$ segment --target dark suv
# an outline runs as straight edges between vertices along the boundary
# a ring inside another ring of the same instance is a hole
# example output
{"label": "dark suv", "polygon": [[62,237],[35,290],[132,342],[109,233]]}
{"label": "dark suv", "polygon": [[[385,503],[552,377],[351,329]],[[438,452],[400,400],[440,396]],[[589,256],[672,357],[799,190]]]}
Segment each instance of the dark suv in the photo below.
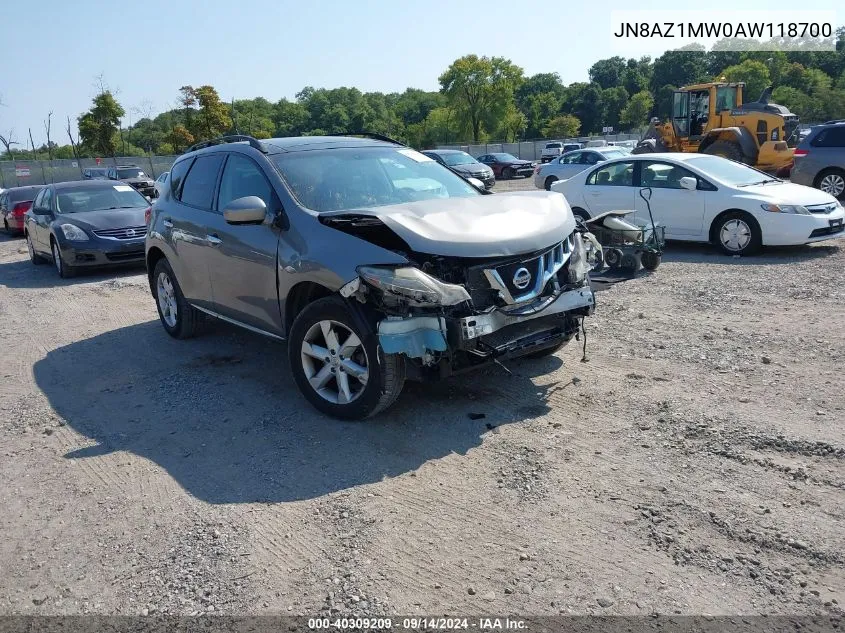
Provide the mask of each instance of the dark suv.
{"label": "dark suv", "polygon": [[131,165],[120,165],[109,168],[107,175],[109,179],[121,181],[131,186],[147,197],[151,198],[155,198],[157,194],[154,180],[147,175],[142,169],[137,166]]}
{"label": "dark suv", "polygon": [[845,122],[830,122],[811,128],[810,132],[799,144],[794,152],[794,164],[790,176],[791,182],[815,187],[840,199],[845,193]]}
{"label": "dark suv", "polygon": [[437,379],[510,357],[551,354],[575,335],[595,305],[587,274],[592,262],[583,237],[563,196],[546,191],[488,194],[425,155],[384,137],[366,134],[365,138],[318,136],[261,140],[237,136],[199,144],[174,161],[164,193],[152,208],[145,244],[149,282],[164,329],[174,338],[192,337],[203,313],[276,339],[286,339],[291,371],[300,390],[317,409],[342,418],[364,418],[385,409],[398,397],[405,379]]}

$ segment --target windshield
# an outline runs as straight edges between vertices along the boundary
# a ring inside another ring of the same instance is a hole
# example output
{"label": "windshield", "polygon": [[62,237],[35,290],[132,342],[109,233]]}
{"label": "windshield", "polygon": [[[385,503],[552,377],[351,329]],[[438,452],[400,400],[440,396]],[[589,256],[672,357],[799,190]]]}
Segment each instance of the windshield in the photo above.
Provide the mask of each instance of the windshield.
{"label": "windshield", "polygon": [[519,159],[508,153],[493,153],[491,155],[501,162],[505,162],[518,161]]}
{"label": "windshield", "polygon": [[441,157],[447,165],[452,166],[477,163],[477,161],[470,155],[464,152],[457,152],[455,153],[443,154]]}
{"label": "windshield", "polygon": [[779,182],[781,181],[765,173],[736,162],[716,156],[702,156],[689,159],[688,163],[716,179],[733,186],[745,186],[755,184],[761,184],[765,182]]}
{"label": "windshield", "polygon": [[129,185],[117,185],[101,187],[81,187],[77,189],[63,189],[58,191],[57,202],[57,209],[59,213],[66,214],[122,208],[140,208],[150,206],[146,198]]}
{"label": "windshield", "polygon": [[148,176],[141,170],[137,168],[128,168],[126,169],[118,169],[118,179],[144,178]]}
{"label": "windshield", "polygon": [[319,212],[346,210],[391,205],[437,198],[469,197],[482,195],[478,190],[434,160],[412,149],[387,147],[366,147],[362,148],[344,148],[285,153],[272,156],[273,161],[299,203],[309,209]]}

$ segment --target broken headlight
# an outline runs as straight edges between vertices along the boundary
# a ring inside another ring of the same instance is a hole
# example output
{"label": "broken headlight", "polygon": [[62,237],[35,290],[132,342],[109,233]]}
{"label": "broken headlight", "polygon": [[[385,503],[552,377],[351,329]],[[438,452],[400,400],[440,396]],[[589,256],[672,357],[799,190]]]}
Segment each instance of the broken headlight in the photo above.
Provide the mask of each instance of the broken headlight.
{"label": "broken headlight", "polygon": [[468,293],[462,286],[442,282],[416,268],[411,267],[387,268],[368,266],[362,266],[357,269],[359,276],[368,284],[387,293],[399,296],[407,300],[413,305],[421,306],[434,305],[455,305],[471,299]]}
{"label": "broken headlight", "polygon": [[601,252],[601,246],[591,233],[574,233],[573,249],[569,265],[569,278],[571,283],[578,283],[583,282],[589,271],[593,269]]}

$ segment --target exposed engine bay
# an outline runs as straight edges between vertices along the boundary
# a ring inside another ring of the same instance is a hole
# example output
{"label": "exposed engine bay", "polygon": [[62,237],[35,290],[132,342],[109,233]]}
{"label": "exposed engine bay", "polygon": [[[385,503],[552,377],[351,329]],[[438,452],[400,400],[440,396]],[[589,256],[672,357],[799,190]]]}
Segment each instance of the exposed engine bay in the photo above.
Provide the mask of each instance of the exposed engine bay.
{"label": "exposed engine bay", "polygon": [[321,218],[322,223],[397,253],[409,261],[406,267],[360,266],[359,276],[340,289],[341,296],[358,301],[370,315],[384,353],[405,355],[408,378],[423,379],[442,378],[493,361],[556,349],[584,330],[583,319],[593,312],[595,303],[589,280],[589,272],[597,258],[598,242],[580,225],[565,238],[533,252],[497,257],[467,257],[437,255],[415,251],[377,216],[359,214],[345,214]]}

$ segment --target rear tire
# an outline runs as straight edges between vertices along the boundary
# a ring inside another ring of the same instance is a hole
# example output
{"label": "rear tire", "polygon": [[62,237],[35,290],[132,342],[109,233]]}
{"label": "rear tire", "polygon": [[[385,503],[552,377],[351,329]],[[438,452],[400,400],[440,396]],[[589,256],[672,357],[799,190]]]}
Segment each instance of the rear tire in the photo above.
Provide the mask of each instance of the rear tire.
{"label": "rear tire", "polygon": [[845,192],[845,171],[834,168],[826,169],[819,173],[814,184],[815,187],[829,194],[838,199],[842,197]]}
{"label": "rear tire", "polygon": [[166,332],[171,336],[178,339],[192,338],[197,332],[200,313],[187,302],[169,263],[166,259],[162,258],[156,264],[153,275],[152,290],[161,322]]}
{"label": "rear tire", "polygon": [[29,254],[30,260],[33,265],[43,265],[47,261],[40,255],[36,252],[29,233],[25,233],[25,237]]}
{"label": "rear tire", "polygon": [[51,241],[51,248],[54,266],[60,277],[65,279],[74,277],[77,272],[77,268],[67,264],[63,259],[61,255],[61,252],[56,241]]}
{"label": "rear tire", "polygon": [[745,164],[750,164],[749,160],[744,154],[738,143],[732,141],[722,140],[717,140],[703,151],[704,154],[719,156],[738,162]]}
{"label": "rear tire", "polygon": [[[297,316],[290,330],[288,341],[288,355],[292,374],[302,394],[316,409],[329,416],[350,420],[361,420],[375,415],[392,405],[401,393],[405,379],[405,358],[397,354],[384,354],[373,331],[360,325],[343,300],[336,296],[329,296],[310,303]],[[353,370],[345,370],[347,362],[355,366],[357,370],[366,369],[365,383],[359,380]],[[349,402],[340,402],[342,392],[353,394]],[[354,355],[344,355],[343,349],[354,345]],[[357,336],[357,341],[350,345],[348,337]],[[326,375],[320,380],[320,374],[327,369]],[[325,323],[331,334],[326,334]]]}
{"label": "rear tire", "polygon": [[724,254],[745,256],[755,254],[762,247],[762,236],[760,227],[754,217],[744,211],[731,211],[718,217],[711,228],[711,238]]}
{"label": "rear tire", "polygon": [[546,190],[549,191],[551,190],[551,185],[558,180],[558,178],[554,176],[550,176],[546,178],[544,185]]}

